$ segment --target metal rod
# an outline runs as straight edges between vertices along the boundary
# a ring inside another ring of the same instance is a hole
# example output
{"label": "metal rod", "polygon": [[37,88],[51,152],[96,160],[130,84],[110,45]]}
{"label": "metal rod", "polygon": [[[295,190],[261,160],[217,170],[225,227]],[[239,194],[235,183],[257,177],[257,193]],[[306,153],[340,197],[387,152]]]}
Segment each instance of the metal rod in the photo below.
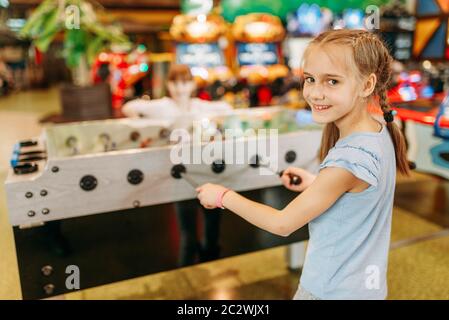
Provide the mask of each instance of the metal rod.
{"label": "metal rod", "polygon": [[[261,166],[268,169],[269,170],[280,177],[283,175],[284,170],[278,171],[274,170],[270,165],[266,163],[262,161],[259,161],[259,166]],[[289,175],[290,179],[290,184],[293,185],[297,185],[301,184],[302,181],[300,177],[296,175],[291,174]]]}
{"label": "metal rod", "polygon": [[278,171],[273,169],[270,165],[262,160],[259,160],[259,166],[269,169],[270,171],[279,176],[281,176],[282,171]]}
{"label": "metal rod", "polygon": [[199,184],[191,178],[185,173],[181,173],[182,178],[194,188],[197,189],[195,188],[199,187]]}

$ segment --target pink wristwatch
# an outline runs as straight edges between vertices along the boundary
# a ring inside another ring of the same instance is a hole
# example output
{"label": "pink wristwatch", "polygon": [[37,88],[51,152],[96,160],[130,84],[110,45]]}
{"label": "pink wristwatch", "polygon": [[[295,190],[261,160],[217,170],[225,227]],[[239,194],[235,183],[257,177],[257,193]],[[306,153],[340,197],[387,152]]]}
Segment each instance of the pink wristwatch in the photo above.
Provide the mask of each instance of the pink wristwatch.
{"label": "pink wristwatch", "polygon": [[222,191],[217,194],[216,203],[216,205],[218,208],[225,209],[223,206],[223,203],[222,203],[224,195],[226,194],[226,192],[230,191],[230,189],[226,189]]}

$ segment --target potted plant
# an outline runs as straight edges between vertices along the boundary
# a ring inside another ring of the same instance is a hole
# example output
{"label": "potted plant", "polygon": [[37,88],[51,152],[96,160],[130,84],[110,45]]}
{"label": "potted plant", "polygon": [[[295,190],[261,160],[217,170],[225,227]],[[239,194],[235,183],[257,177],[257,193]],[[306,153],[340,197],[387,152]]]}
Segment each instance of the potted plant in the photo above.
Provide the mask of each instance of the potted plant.
{"label": "potted plant", "polygon": [[57,39],[63,39],[63,54],[67,67],[71,70],[73,84],[64,84],[61,89],[61,100],[64,118],[71,120],[102,118],[111,116],[112,112],[111,105],[111,94],[108,84],[92,85],[92,77],[90,73],[90,66],[98,53],[113,44],[129,45],[129,40],[117,25],[104,25],[98,21],[93,4],[85,0],[45,0],[35,9],[20,32],[20,36],[30,39],[37,49],[44,53],[50,48],[50,44]]}

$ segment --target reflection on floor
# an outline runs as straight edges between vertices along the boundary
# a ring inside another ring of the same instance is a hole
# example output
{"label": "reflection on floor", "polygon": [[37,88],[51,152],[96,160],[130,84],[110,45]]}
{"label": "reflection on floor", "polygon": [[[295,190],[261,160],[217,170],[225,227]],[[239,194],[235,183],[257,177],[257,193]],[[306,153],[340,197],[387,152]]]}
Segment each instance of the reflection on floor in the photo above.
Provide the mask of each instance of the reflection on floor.
{"label": "reflection on floor", "polygon": [[[449,225],[449,183],[431,176],[414,173],[411,178],[398,178],[392,230],[392,247],[389,258],[389,271],[388,275],[389,299],[449,299],[449,235],[445,230]],[[59,298],[72,299],[290,299],[296,290],[300,273],[289,271],[285,262],[286,247],[275,248],[176,270],[151,275],[67,294]],[[40,133],[40,128],[37,124],[39,118],[58,109],[57,90],[33,92],[16,94],[0,100],[0,212],[0,299],[21,299],[21,294],[12,231],[9,225],[6,209],[6,202],[3,185],[12,144],[17,140],[31,137]]]}
{"label": "reflection on floor", "polygon": [[80,291],[64,295],[68,299],[95,299],[101,297],[101,299],[289,299],[293,296],[298,280],[298,272],[288,272],[284,257],[285,253],[285,247],[280,247],[257,252],[197,265],[190,267],[143,277],[95,288]]}

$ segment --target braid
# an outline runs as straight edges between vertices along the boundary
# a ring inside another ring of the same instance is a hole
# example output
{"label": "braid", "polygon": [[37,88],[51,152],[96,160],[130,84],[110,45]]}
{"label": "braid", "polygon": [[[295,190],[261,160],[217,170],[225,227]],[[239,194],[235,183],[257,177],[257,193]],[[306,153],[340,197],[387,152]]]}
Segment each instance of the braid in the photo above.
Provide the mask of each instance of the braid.
{"label": "braid", "polygon": [[387,125],[393,122],[396,111],[392,110],[391,109],[387,102],[386,88],[385,87],[380,89],[378,93],[379,99],[379,104],[383,113],[384,120],[386,121]]}
{"label": "braid", "polygon": [[379,103],[381,108],[383,112],[388,112],[390,108],[388,104],[387,105],[387,100],[386,91],[387,90],[383,89],[378,93],[379,95]]}
{"label": "braid", "polygon": [[395,149],[396,155],[396,165],[400,172],[408,176],[409,172],[410,165],[407,159],[407,144],[399,128],[394,122],[394,116],[396,113],[396,111],[391,109],[387,102],[387,87],[386,85],[377,92],[379,99],[379,104],[381,109],[383,113],[384,120],[386,121],[386,126],[390,134]]}
{"label": "braid", "polygon": [[378,79],[377,88],[376,92],[379,97],[379,103],[385,120],[387,124],[393,122],[396,111],[392,110],[391,109],[387,102],[387,90],[390,84],[391,79],[392,69],[391,65],[393,60],[387,49],[383,44],[379,38],[375,37],[374,44],[380,48],[379,53],[379,67],[376,75]]}
{"label": "braid", "polygon": [[379,97],[379,102],[382,112],[383,110],[383,115],[385,122],[386,120],[387,125],[393,122],[394,120],[394,114],[395,116],[397,112],[396,111],[391,109],[386,100],[387,100],[386,95],[386,89],[384,88],[378,93]]}

